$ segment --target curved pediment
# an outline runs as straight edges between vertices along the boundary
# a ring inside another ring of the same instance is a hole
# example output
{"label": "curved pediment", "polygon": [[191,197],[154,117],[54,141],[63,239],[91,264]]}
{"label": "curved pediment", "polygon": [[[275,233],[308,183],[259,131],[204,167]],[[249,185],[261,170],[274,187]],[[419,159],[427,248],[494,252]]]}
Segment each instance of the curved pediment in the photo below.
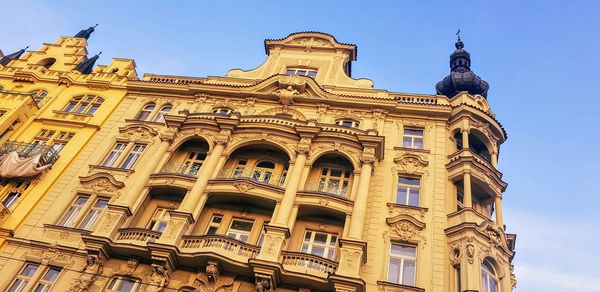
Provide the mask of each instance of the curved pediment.
{"label": "curved pediment", "polygon": [[405,214],[401,214],[393,217],[386,218],[386,222],[389,227],[391,235],[403,241],[414,242],[418,241],[425,240],[425,237],[420,232],[426,227],[425,223],[409,215]]}
{"label": "curved pediment", "polygon": [[265,50],[268,55],[270,50],[275,48],[290,47],[299,48],[309,53],[315,50],[323,49],[326,50],[342,50],[346,52],[350,55],[352,61],[355,61],[357,56],[357,46],[353,44],[339,43],[335,37],[329,34],[320,32],[308,31],[310,32],[298,32],[289,34],[287,37],[279,39],[269,39],[265,40]]}
{"label": "curved pediment", "polygon": [[97,172],[88,176],[80,176],[81,188],[89,190],[95,193],[110,193],[114,194],[120,189],[126,186],[124,183],[115,179],[114,176],[107,172]]}
{"label": "curved pediment", "polygon": [[159,133],[151,127],[142,123],[133,123],[119,128],[120,138],[126,139],[130,141],[149,140],[153,137],[158,135]]}

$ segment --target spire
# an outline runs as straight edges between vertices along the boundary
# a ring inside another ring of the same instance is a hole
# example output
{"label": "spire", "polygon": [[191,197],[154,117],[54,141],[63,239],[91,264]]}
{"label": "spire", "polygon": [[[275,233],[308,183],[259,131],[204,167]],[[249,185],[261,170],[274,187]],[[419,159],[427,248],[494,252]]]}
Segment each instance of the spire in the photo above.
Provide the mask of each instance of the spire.
{"label": "spire", "polygon": [[10,61],[15,60],[20,58],[21,56],[29,46],[27,46],[27,47],[11,54],[9,54],[1,58],[0,59],[0,65],[6,66]]}
{"label": "spire", "polygon": [[460,37],[460,29],[456,32],[457,40],[455,44],[455,51],[450,56],[450,66],[451,70],[450,74],[441,81],[436,84],[436,89],[437,93],[451,98],[462,91],[467,91],[471,94],[475,95],[477,94],[487,98],[487,92],[489,88],[489,84],[474,73],[471,69],[471,60],[470,55],[464,48],[464,44]]}
{"label": "spire", "polygon": [[102,52],[101,52],[90,58],[78,64],[74,69],[84,74],[90,74],[93,70],[94,65],[99,56]]}
{"label": "spire", "polygon": [[90,36],[93,31],[94,33],[95,28],[99,25],[97,23],[95,26],[91,27],[87,28],[89,29],[82,30],[73,37],[75,37],[89,39]]}

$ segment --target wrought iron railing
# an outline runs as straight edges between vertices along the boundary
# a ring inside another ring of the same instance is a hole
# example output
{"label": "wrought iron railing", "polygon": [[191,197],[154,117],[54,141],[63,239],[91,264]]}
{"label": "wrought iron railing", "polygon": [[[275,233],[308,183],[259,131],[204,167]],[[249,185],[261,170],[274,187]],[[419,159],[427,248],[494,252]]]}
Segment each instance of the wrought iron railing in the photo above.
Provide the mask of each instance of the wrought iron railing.
{"label": "wrought iron railing", "polygon": [[201,165],[197,164],[187,163],[183,162],[185,163],[170,163],[166,164],[160,169],[159,173],[164,174],[178,174],[196,177],[197,176],[200,169]]}
{"label": "wrought iron railing", "polygon": [[252,180],[261,183],[278,186],[283,186],[286,176],[285,174],[281,174],[275,173],[270,170],[261,169],[241,168],[234,168],[232,169],[225,169],[220,172],[218,176],[220,178],[244,178]]}
{"label": "wrought iron railing", "polygon": [[51,146],[47,146],[46,144],[34,143],[30,143],[11,141],[7,141],[0,146],[0,156],[12,152],[17,152],[20,157],[30,157],[41,153],[41,157],[39,163],[40,166],[48,165],[54,163],[59,157],[59,153]]}
{"label": "wrought iron railing", "polygon": [[331,180],[327,181],[321,180],[308,180],[304,188],[305,191],[309,191],[325,193],[331,195],[347,198],[349,193],[350,184],[348,182],[344,183],[345,182]]}

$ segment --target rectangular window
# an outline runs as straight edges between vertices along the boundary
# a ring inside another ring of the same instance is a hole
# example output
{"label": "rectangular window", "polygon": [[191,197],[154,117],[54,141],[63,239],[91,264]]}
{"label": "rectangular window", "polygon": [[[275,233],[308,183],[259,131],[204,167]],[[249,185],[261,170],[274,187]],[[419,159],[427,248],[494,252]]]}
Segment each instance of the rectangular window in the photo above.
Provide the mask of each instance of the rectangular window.
{"label": "rectangular window", "polygon": [[207,156],[206,152],[196,152],[193,151],[189,152],[188,156],[184,162],[183,166],[183,170],[182,172],[189,175],[196,176],[197,175],[199,170]]}
{"label": "rectangular window", "polygon": [[418,207],[420,198],[420,178],[402,177],[401,175],[398,179],[396,199],[396,203],[399,204],[413,206]]}
{"label": "rectangular window", "polygon": [[222,216],[220,215],[213,215],[210,222],[206,232],[207,235],[213,235],[217,233],[219,227],[221,222],[222,222]]}
{"label": "rectangular window", "polygon": [[21,272],[17,275],[15,279],[11,285],[8,290],[10,292],[19,292],[23,291],[34,275],[39,268],[39,264],[30,263],[26,263]]}
{"label": "rectangular window", "polygon": [[39,281],[35,288],[34,292],[46,292],[51,290],[52,286],[56,281],[60,274],[62,269],[58,267],[49,267],[44,275]]}
{"label": "rectangular window", "polygon": [[56,142],[52,144],[52,148],[56,153],[60,153],[62,150],[66,145],[66,143],[64,142]]}
{"label": "rectangular window", "polygon": [[95,203],[82,221],[79,226],[79,229],[87,230],[91,230],[94,226],[99,217],[100,217],[106,208],[109,201],[108,199],[97,199]]}
{"label": "rectangular window", "polygon": [[243,242],[247,242],[253,225],[253,221],[236,219],[233,219],[227,233],[227,236],[238,240]]}
{"label": "rectangular window", "polygon": [[313,78],[316,77],[318,71],[317,70],[309,69],[301,69],[293,68],[289,68],[286,70],[286,74],[289,75],[296,75],[305,76]]}
{"label": "rectangular window", "polygon": [[388,268],[388,282],[411,286],[415,286],[416,276],[416,248],[415,246],[399,244],[391,244]]}
{"label": "rectangular window", "polygon": [[403,143],[403,147],[407,148],[418,149],[423,149],[423,130],[421,129],[404,129]]}
{"label": "rectangular window", "polygon": [[120,276],[111,279],[108,285],[105,290],[106,291],[125,292],[130,292],[139,291],[141,285],[141,281],[136,279],[129,278]]}
{"label": "rectangular window", "polygon": [[323,167],[322,170],[319,182],[318,191],[341,196],[345,197],[347,195],[351,172],[350,170],[346,169],[331,168],[327,167]]}
{"label": "rectangular window", "polygon": [[7,112],[6,110],[0,110],[0,118],[4,116]]}
{"label": "rectangular window", "polygon": [[5,208],[10,209],[13,207],[20,197],[21,196],[21,192],[19,191],[11,191],[3,200],[2,202],[5,207]]}
{"label": "rectangular window", "polygon": [[162,233],[166,228],[168,221],[170,218],[169,212],[170,210],[171,209],[161,208],[160,207],[156,209],[148,226],[147,229],[160,232]]}
{"label": "rectangular window", "polygon": [[145,149],[145,145],[135,144],[121,165],[121,168],[126,169],[132,169]]}
{"label": "rectangular window", "polygon": [[59,222],[58,225],[68,227],[73,227],[78,216],[84,206],[87,202],[89,198],[86,196],[79,196],[73,203]]}
{"label": "rectangular window", "polygon": [[113,149],[103,162],[101,166],[112,167],[123,152],[125,149],[127,144],[123,143],[117,143]]}
{"label": "rectangular window", "polygon": [[305,235],[301,249],[301,252],[304,253],[315,255],[326,258],[331,260],[334,256],[337,243],[337,235],[335,234],[319,232],[311,231],[306,231]]}
{"label": "rectangular window", "polygon": [[247,159],[240,159],[232,175],[232,177],[236,178],[238,177],[242,177],[244,173],[245,168],[247,163]]}

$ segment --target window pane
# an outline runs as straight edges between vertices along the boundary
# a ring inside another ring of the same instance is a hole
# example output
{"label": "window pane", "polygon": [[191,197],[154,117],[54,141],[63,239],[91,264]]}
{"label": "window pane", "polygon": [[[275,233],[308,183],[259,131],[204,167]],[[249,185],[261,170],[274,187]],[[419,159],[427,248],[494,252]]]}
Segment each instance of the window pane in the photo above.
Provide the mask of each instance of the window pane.
{"label": "window pane", "polygon": [[414,258],[416,255],[416,248],[413,246],[407,246],[396,244],[392,244],[391,249],[391,253],[394,255],[398,255],[403,256],[410,257]]}
{"label": "window pane", "polygon": [[416,265],[415,261],[408,260],[404,260],[403,277],[402,284],[406,285],[413,286],[415,285],[415,281]]}
{"label": "window pane", "polygon": [[316,233],[314,238],[314,242],[320,244],[325,244],[327,241],[327,234],[321,233]]}
{"label": "window pane", "polygon": [[99,107],[98,105],[92,105],[88,111],[87,113],[90,114],[94,114],[96,112]]}
{"label": "window pane", "polygon": [[404,132],[405,135],[419,136],[423,136],[423,130],[407,129],[405,129]]}
{"label": "window pane", "polygon": [[8,290],[8,292],[19,292],[23,291],[28,282],[28,281],[21,279],[16,279],[13,283]]}
{"label": "window pane", "polygon": [[408,205],[413,206],[419,206],[419,190],[417,189],[412,189],[410,192],[409,198]]}
{"label": "window pane", "polygon": [[420,179],[418,178],[403,177],[399,177],[399,183],[403,184],[419,186],[420,184]]}
{"label": "window pane", "polygon": [[412,147],[412,138],[410,137],[404,137],[403,140],[403,147],[408,147],[408,148]]}
{"label": "window pane", "polygon": [[399,283],[399,276],[400,272],[401,260],[399,259],[394,258],[390,258],[389,262],[388,273],[388,282],[397,283]]}
{"label": "window pane", "polygon": [[238,220],[233,220],[231,227],[231,229],[233,229],[243,231],[250,231],[252,228],[253,222],[244,221]]}
{"label": "window pane", "polygon": [[22,276],[29,277],[33,276],[39,267],[39,265],[35,264],[27,264],[27,265],[23,270],[21,273]]}
{"label": "window pane", "polygon": [[321,246],[313,245],[312,248],[311,254],[324,257],[325,248]]}
{"label": "window pane", "polygon": [[49,282],[53,283],[58,277],[61,271],[61,268],[51,267],[46,274],[43,279]]}
{"label": "window pane", "polygon": [[414,148],[419,149],[423,149],[423,139],[421,138],[415,138],[414,141]]}
{"label": "window pane", "polygon": [[407,200],[407,188],[403,187],[398,187],[396,199],[396,203],[399,204],[406,204]]}
{"label": "window pane", "polygon": [[208,235],[212,235],[216,234],[216,232],[218,228],[214,226],[210,226],[207,231],[206,234]]}

